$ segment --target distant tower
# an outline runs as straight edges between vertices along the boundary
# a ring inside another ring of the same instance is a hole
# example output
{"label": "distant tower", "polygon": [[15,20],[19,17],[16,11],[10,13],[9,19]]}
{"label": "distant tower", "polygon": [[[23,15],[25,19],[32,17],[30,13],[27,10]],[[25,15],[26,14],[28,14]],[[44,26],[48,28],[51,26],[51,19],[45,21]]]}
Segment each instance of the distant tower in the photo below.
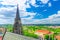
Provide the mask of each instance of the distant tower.
{"label": "distant tower", "polygon": [[16,16],[13,28],[13,33],[20,34],[22,35],[22,27],[21,20],[19,14],[19,9],[17,4],[17,7]]}

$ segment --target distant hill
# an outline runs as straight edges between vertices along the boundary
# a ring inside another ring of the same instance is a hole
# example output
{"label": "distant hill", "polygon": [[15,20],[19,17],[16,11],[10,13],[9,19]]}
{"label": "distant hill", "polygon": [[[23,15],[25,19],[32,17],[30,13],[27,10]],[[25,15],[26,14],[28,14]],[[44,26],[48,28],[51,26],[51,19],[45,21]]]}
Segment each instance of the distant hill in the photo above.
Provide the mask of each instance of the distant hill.
{"label": "distant hill", "polygon": [[60,24],[22,24],[24,25],[28,25],[26,26],[31,25],[42,26],[60,26]]}
{"label": "distant hill", "polygon": [[[60,26],[60,24],[22,24],[24,27],[24,25],[27,26]],[[13,24],[0,24],[0,27],[4,27],[13,26]]]}
{"label": "distant hill", "polygon": [[12,26],[12,24],[0,24],[0,27],[5,27]]}

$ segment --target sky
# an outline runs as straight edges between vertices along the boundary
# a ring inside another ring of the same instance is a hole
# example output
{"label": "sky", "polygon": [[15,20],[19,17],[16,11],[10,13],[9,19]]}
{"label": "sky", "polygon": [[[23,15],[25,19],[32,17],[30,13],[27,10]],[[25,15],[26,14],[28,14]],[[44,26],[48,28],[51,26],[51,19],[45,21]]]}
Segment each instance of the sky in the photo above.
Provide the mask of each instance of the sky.
{"label": "sky", "polygon": [[16,15],[17,3],[19,6],[19,11],[22,24],[60,24],[60,0],[15,0],[17,1],[13,0],[0,0],[0,24],[13,24],[14,23],[15,15]]}

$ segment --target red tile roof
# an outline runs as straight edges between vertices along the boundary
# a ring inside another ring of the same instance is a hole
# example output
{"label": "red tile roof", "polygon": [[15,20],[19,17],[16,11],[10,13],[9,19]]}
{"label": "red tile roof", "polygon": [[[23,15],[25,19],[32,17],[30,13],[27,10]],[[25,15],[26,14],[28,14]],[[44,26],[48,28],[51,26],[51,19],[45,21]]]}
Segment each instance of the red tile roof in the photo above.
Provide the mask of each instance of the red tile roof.
{"label": "red tile roof", "polygon": [[44,34],[51,34],[51,32],[47,30],[37,30],[35,33],[41,34],[39,33]]}
{"label": "red tile roof", "polygon": [[59,40],[60,40],[60,35],[55,36],[56,39]]}
{"label": "red tile roof", "polygon": [[4,37],[0,36],[0,40],[2,40],[2,38]]}

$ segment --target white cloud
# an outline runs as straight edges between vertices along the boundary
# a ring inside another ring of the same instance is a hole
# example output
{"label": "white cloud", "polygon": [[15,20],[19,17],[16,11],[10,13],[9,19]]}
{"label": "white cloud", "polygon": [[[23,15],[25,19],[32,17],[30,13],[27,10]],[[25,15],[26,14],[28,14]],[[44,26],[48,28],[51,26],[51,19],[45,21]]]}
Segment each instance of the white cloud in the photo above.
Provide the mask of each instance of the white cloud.
{"label": "white cloud", "polygon": [[[14,22],[14,17],[11,17],[12,15],[14,16],[13,14],[16,14],[14,13],[12,14],[11,12],[15,12],[16,11],[16,7],[11,8],[11,7],[2,7],[0,8],[0,24],[10,24]],[[7,16],[11,14],[11,16]],[[8,14],[9,12],[10,14]],[[14,11],[15,10],[15,11]]]}
{"label": "white cloud", "polygon": [[60,12],[58,10],[57,14],[54,14],[45,19],[40,20],[40,22],[47,24],[45,23],[50,24],[60,24],[60,20],[59,22],[60,18]]}
{"label": "white cloud", "polygon": [[4,19],[0,18],[0,24],[13,24],[14,20],[12,19]]}
{"label": "white cloud", "polygon": [[5,8],[7,7],[2,7],[1,9],[0,7],[0,12],[5,11],[12,11],[16,9],[16,7],[10,8],[12,7]]}
{"label": "white cloud", "polygon": [[25,5],[26,0],[15,0],[17,1],[13,0],[3,0],[3,2],[1,2],[1,4],[6,5],[15,5],[19,4],[20,11],[21,10],[25,10],[26,12],[26,7],[30,7],[28,3],[28,5]]}
{"label": "white cloud", "polygon": [[1,0],[4,2],[0,2],[4,5],[16,5],[17,4],[17,0],[16,1],[14,0]]}
{"label": "white cloud", "polygon": [[22,19],[23,21],[22,20],[23,25],[25,21],[26,24],[60,24],[60,11],[58,11],[57,14],[54,14],[48,17],[49,18],[41,19]]}
{"label": "white cloud", "polygon": [[[30,19],[35,18],[33,17],[37,14],[36,13],[30,12],[21,11],[21,14],[20,14],[22,18],[23,16],[23,20],[24,19]],[[29,15],[31,17],[25,18],[24,18],[25,17]]]}
{"label": "white cloud", "polygon": [[34,7],[38,7],[40,6],[36,4],[36,0],[28,0],[26,1],[29,8],[30,8],[29,4],[33,5]]}
{"label": "white cloud", "polygon": [[[8,23],[13,23],[14,21],[15,15],[17,14],[15,14],[16,10],[16,6],[12,7],[1,7],[0,10],[0,16],[1,14],[0,18],[0,22],[1,24]],[[24,17],[29,15],[30,17],[27,18],[28,19],[32,19],[36,14],[37,13],[30,12],[26,12],[26,8],[31,6],[27,5],[25,5],[26,0],[18,0],[19,8],[21,17]],[[16,0],[3,0],[3,2],[0,2],[4,5],[16,5],[18,3],[14,1]],[[12,18],[11,16],[7,17],[9,12],[9,16],[11,14],[11,13],[14,12],[12,15],[14,16]],[[22,19],[27,19],[25,18]],[[24,11],[21,11],[22,10]],[[2,11],[3,11],[3,12],[2,13]],[[13,14],[14,14],[14,15],[13,15]]]}
{"label": "white cloud", "polygon": [[60,16],[60,11],[58,11],[57,14],[55,14],[48,17],[50,18],[59,18]]}
{"label": "white cloud", "polygon": [[49,2],[48,5],[50,7],[53,5]]}
{"label": "white cloud", "polygon": [[40,1],[44,4],[47,4],[49,0],[42,0]]}
{"label": "white cloud", "polygon": [[[47,2],[49,2],[49,0],[38,0],[37,1],[39,1],[41,4],[44,4],[42,5],[41,6],[42,7],[44,7],[45,4],[49,3],[48,4],[50,7],[51,5],[52,4]],[[39,6],[38,4],[37,6],[36,1],[37,0],[29,0],[29,3],[35,7],[40,7],[40,4]],[[40,1],[41,1],[42,2],[40,2]]]}
{"label": "white cloud", "polygon": [[35,0],[31,0],[30,2],[33,6],[36,2]]}
{"label": "white cloud", "polygon": [[58,14],[60,14],[60,11],[58,11]]}
{"label": "white cloud", "polygon": [[38,0],[36,1],[40,1],[44,4],[46,4],[50,1],[48,0]]}
{"label": "white cloud", "polygon": [[0,14],[0,18],[5,17],[5,16]]}
{"label": "white cloud", "polygon": [[[27,7],[30,8],[29,3],[26,5],[25,2],[26,4],[26,0],[18,0],[18,1],[19,6],[20,10],[21,15],[20,13],[21,17],[24,17],[21,19],[23,24],[25,23],[26,24],[42,24],[55,23],[59,23],[60,19],[59,16],[60,18],[60,12],[59,10],[57,14],[54,14],[48,17],[49,18],[41,19],[33,19],[36,14],[37,13],[30,12],[26,12],[26,9]],[[0,17],[3,17],[1,18],[0,19],[0,23],[4,24],[2,23],[13,23],[14,21],[15,13],[14,12],[14,16],[13,14],[14,17],[8,17],[10,19],[3,19],[6,18],[5,14],[4,16],[5,12],[12,12],[12,11],[16,12],[16,6],[14,8],[10,7],[6,7],[8,8],[4,7],[0,8],[0,14],[1,16]],[[4,5],[16,5],[17,4],[17,1],[13,0],[3,0],[3,2],[0,2]],[[34,0],[30,0],[32,1],[29,1],[33,6],[38,7],[38,5],[34,4],[37,2]],[[46,3],[50,4],[48,5],[51,6],[51,3],[49,3],[47,2],[50,0],[39,0],[44,4],[48,4]],[[25,18],[23,18],[29,15],[31,17]],[[44,11],[46,11],[45,9]],[[24,11],[21,11],[22,10]],[[3,12],[2,13],[2,11],[3,11]]]}
{"label": "white cloud", "polygon": [[40,4],[44,4],[39,6],[39,5],[36,7],[44,7],[46,3],[47,5],[48,3],[48,7],[51,7],[52,5],[50,1],[51,0],[36,0],[40,2]]}

